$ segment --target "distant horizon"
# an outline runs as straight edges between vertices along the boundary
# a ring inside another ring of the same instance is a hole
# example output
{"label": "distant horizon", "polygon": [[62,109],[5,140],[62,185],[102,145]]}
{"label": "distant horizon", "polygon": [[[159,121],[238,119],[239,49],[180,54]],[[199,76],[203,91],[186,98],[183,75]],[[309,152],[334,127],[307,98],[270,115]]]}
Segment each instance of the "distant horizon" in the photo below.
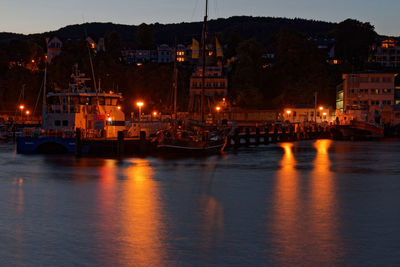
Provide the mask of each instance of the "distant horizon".
{"label": "distant horizon", "polygon": [[[142,23],[152,24],[157,23],[163,24],[201,22],[204,15],[204,0],[187,0],[183,1],[175,0],[154,0],[150,2],[146,0],[114,0],[112,4],[106,0],[71,0],[67,2],[59,0],[39,0],[35,1],[23,0],[2,0],[0,4],[0,32],[7,32],[27,35],[52,31],[71,25],[96,22],[129,25],[138,25]],[[348,18],[370,23],[374,26],[377,33],[381,35],[400,36],[400,17],[397,13],[400,8],[400,0],[382,0],[378,2],[369,0],[338,0],[334,1],[304,0],[295,1],[289,0],[247,0],[245,4],[240,0],[209,0],[209,19],[226,18],[235,16],[271,17],[292,19],[299,18],[327,22],[338,23]]]}

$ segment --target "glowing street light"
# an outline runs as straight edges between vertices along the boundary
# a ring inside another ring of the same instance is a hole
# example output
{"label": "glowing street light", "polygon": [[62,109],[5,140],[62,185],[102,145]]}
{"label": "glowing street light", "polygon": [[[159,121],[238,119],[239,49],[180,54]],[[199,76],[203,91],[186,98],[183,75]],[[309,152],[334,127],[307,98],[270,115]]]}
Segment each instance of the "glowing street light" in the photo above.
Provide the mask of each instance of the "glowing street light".
{"label": "glowing street light", "polygon": [[218,113],[221,109],[221,107],[219,106],[218,107],[217,105],[216,110]]}
{"label": "glowing street light", "polygon": [[138,106],[139,110],[139,121],[141,121],[141,109],[144,104],[144,103],[140,101],[135,104]]}
{"label": "glowing street light", "polygon": [[21,114],[21,121],[23,118],[23,111],[25,107],[23,106],[25,105],[20,105],[19,107]]}
{"label": "glowing street light", "polygon": [[121,106],[118,106],[117,109],[120,110],[121,110]]}
{"label": "glowing street light", "polygon": [[323,111],[321,110],[325,109],[321,106],[319,108],[319,110]]}
{"label": "glowing street light", "polygon": [[287,110],[286,112],[289,116],[292,112],[291,110]]}

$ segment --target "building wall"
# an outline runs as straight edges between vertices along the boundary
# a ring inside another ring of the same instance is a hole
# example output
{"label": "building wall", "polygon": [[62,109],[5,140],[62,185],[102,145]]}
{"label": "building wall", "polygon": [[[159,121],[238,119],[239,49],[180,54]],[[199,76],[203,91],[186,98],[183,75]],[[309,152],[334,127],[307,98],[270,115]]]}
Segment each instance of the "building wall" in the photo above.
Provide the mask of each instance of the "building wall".
{"label": "building wall", "polygon": [[373,47],[374,56],[373,57],[373,61],[385,67],[399,67],[400,65],[400,47],[399,43],[400,42],[395,39],[387,39],[380,42]]}
{"label": "building wall", "polygon": [[343,110],[341,113],[352,115],[354,119],[371,121],[372,123],[377,112],[381,114],[384,123],[393,123],[392,116],[393,106],[395,102],[394,99],[394,81],[396,74],[392,73],[372,73],[366,72],[364,73],[343,74]]}
{"label": "building wall", "polygon": [[47,59],[48,63],[51,63],[52,60],[61,53],[62,43],[57,37],[54,37],[48,42],[47,47]]}
{"label": "building wall", "polygon": [[[294,107],[295,108],[286,108],[283,112],[281,116],[284,121],[288,121],[292,123],[314,122],[319,123],[325,123],[323,122],[329,123],[333,122],[335,118],[334,113],[331,108],[323,107],[319,107],[316,109],[313,107],[302,108],[298,108]],[[316,113],[316,117],[314,116]]]}
{"label": "building wall", "polygon": [[[222,67],[206,67],[205,87],[206,95],[213,96],[213,95],[226,96],[227,94],[228,81],[227,77],[223,74]],[[190,95],[197,95],[201,94],[202,86],[202,69],[200,66],[192,76],[190,80]]]}

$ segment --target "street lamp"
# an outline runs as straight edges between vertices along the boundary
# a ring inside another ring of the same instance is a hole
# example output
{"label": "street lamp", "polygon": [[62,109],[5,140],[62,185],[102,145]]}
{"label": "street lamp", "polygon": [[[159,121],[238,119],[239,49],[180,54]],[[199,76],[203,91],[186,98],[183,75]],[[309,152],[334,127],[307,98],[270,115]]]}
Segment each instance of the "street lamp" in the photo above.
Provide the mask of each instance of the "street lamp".
{"label": "street lamp", "polygon": [[290,120],[290,116],[292,113],[292,112],[289,108],[287,111],[286,109],[287,119],[289,122]]}
{"label": "street lamp", "polygon": [[217,106],[216,109],[216,110],[218,113],[221,109],[221,107]]}
{"label": "street lamp", "polygon": [[141,109],[144,104],[144,103],[140,101],[135,104],[138,106],[139,110],[139,121],[141,121]]}
{"label": "street lamp", "polygon": [[20,105],[19,108],[21,112],[21,121],[23,119],[23,115],[22,114],[25,107],[23,106],[25,105]]}
{"label": "street lamp", "polygon": [[[320,117],[321,123],[323,120],[323,116],[324,112],[321,116],[321,113],[320,113],[319,117]],[[325,107],[321,106],[319,108],[320,111],[321,112],[325,109],[323,108]]]}
{"label": "street lamp", "polygon": [[27,117],[27,119],[29,119],[30,111],[28,109],[25,113]]}

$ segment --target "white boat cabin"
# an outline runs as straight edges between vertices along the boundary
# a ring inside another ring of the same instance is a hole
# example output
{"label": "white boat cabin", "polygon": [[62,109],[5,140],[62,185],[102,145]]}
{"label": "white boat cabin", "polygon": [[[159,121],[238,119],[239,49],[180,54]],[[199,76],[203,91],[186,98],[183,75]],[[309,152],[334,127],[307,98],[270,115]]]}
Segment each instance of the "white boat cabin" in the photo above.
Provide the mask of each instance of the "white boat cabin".
{"label": "white boat cabin", "polygon": [[43,111],[43,122],[42,126],[44,130],[51,132],[73,132],[79,127],[87,136],[94,137],[101,137],[112,138],[117,137],[118,131],[125,131],[125,116],[121,109],[120,103],[123,95],[111,92],[107,93],[103,91],[96,93],[86,86],[85,82],[91,79],[85,78],[85,74],[81,73],[75,68],[75,73],[71,75],[73,81],[70,85],[68,89],[60,92],[52,92],[47,94],[46,102]]}

